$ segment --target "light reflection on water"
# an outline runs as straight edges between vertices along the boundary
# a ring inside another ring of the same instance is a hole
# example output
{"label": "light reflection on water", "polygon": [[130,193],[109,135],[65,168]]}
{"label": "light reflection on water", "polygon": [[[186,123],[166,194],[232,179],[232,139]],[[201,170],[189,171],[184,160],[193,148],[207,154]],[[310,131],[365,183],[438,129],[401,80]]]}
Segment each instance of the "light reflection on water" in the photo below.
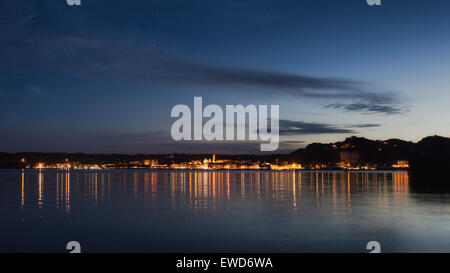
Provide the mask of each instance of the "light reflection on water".
{"label": "light reflection on water", "polygon": [[290,252],[364,252],[366,242],[373,240],[381,241],[384,251],[433,251],[450,252],[450,198],[446,195],[426,195],[410,192],[408,172],[285,171],[147,171],[137,170],[101,171],[5,170],[0,172],[0,211],[4,220],[0,229],[0,251],[51,252],[64,252],[64,242],[71,240],[79,240],[86,251],[117,252],[215,251]]}
{"label": "light reflection on water", "polygon": [[[76,195],[73,202],[91,207],[108,206],[112,200],[118,200],[122,206],[141,204],[146,207],[157,209],[166,204],[168,210],[183,210],[188,209],[194,211],[216,210],[218,203],[227,202],[234,200],[257,200],[271,202],[273,210],[291,208],[296,210],[298,201],[302,203],[304,195],[308,197],[308,201],[314,200],[317,207],[330,205],[336,207],[338,202],[350,209],[352,196],[371,193],[375,187],[380,202],[385,201],[388,194],[393,193],[395,199],[408,197],[408,172],[379,173],[321,172],[307,172],[291,171],[287,172],[225,171],[147,172],[107,172],[91,171],[87,172],[71,171],[21,171],[21,197],[20,201],[22,212],[25,207],[25,195],[29,195],[27,199],[27,207],[49,208],[56,206],[56,210],[64,210],[65,214],[70,214],[71,199],[71,176],[74,181],[72,194]],[[37,193],[33,187],[33,176],[37,176]],[[29,180],[25,186],[25,175]],[[44,183],[44,173],[47,178]],[[111,185],[111,176],[114,181]],[[331,204],[326,203],[331,200]]]}

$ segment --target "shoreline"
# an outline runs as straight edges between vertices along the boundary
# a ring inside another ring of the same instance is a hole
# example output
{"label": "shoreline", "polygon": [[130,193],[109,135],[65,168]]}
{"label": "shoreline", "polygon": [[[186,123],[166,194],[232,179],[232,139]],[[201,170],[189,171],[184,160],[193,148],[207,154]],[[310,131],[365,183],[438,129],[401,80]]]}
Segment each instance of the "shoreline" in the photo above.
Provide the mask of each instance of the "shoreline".
{"label": "shoreline", "polygon": [[406,172],[404,171],[410,172],[410,169],[402,168],[371,169],[305,169],[243,169],[204,169],[184,168],[186,169],[178,168],[119,168],[97,169],[71,169],[49,168],[0,168],[0,170],[18,170],[25,171],[23,170],[46,171],[50,170],[59,171],[110,171],[129,170],[152,171],[256,171],[270,171],[277,172],[306,171],[311,172],[311,171],[334,172],[398,172],[396,171]]}

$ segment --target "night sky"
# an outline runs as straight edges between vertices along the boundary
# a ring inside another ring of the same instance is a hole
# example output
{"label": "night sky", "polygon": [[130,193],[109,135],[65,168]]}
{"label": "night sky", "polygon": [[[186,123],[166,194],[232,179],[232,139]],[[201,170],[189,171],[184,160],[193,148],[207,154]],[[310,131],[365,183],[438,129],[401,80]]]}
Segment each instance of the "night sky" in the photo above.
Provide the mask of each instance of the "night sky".
{"label": "night sky", "polygon": [[69,7],[64,0],[1,0],[0,8],[0,151],[7,152],[160,153],[186,152],[259,153],[259,145],[255,143],[189,142],[174,143],[170,136],[170,128],[175,119],[170,117],[171,108],[177,104],[193,105],[193,96],[202,96],[204,104],[280,104],[281,153],[315,142],[335,142],[354,135],[375,139],[398,138],[415,141],[429,135],[450,136],[450,1],[382,0],[382,6],[368,6],[365,0],[285,0],[263,1],[230,0],[150,1],[83,0],[80,7]]}

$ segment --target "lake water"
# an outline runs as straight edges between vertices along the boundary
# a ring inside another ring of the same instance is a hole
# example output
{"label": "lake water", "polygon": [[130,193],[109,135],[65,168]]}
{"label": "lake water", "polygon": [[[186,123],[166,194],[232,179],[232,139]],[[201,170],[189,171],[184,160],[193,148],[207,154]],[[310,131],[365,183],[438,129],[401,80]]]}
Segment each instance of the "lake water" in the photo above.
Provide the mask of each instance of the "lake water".
{"label": "lake water", "polygon": [[414,193],[411,189],[407,172],[261,171],[160,171],[128,170],[96,171],[17,170],[0,170],[0,252],[66,252],[66,242],[74,240],[80,242],[83,252],[365,252],[368,241],[380,241],[382,252],[450,252],[450,195]]}

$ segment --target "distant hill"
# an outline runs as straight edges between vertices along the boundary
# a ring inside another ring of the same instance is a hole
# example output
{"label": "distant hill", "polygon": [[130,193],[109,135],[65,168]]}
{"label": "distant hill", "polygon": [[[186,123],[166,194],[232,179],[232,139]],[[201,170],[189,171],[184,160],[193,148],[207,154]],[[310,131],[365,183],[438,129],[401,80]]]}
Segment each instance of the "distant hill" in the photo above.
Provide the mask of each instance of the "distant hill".
{"label": "distant hill", "polygon": [[450,176],[448,170],[450,170],[450,142],[449,138],[438,136],[431,136],[423,139],[416,144],[416,152],[414,157],[412,158],[410,166],[410,180],[412,188],[413,189],[418,192],[437,192],[439,193],[450,192]]}
{"label": "distant hill", "polygon": [[378,168],[389,168],[396,162],[400,160],[407,160],[409,164],[411,188],[417,192],[437,192],[439,193],[450,192],[450,175],[448,171],[450,168],[450,138],[439,136],[432,136],[426,137],[416,143],[395,139],[390,139],[382,141],[378,140],[371,140],[354,136],[348,138],[343,141],[329,144],[322,144],[316,143],[309,145],[303,149],[298,149],[289,155],[289,160],[297,162],[301,162],[305,165],[324,164],[331,166],[338,164],[340,162],[349,162],[353,165],[372,165]]}
{"label": "distant hill", "polygon": [[[299,149],[290,154],[290,160],[300,162],[304,164],[313,164],[326,163],[330,165],[335,164],[342,161],[349,162],[353,165],[373,164],[382,167],[389,167],[398,160],[408,160],[413,158],[417,150],[418,145],[412,142],[404,141],[399,139],[377,140],[372,140],[361,137],[352,136],[341,142],[326,144],[313,143],[303,149]],[[450,145],[450,139],[447,139],[449,143]]]}
{"label": "distant hill", "polygon": [[434,135],[436,136],[431,136],[423,138],[422,140],[417,143],[416,148],[417,153],[422,156],[443,155],[450,155],[450,138],[442,137],[443,136],[438,136]]}

